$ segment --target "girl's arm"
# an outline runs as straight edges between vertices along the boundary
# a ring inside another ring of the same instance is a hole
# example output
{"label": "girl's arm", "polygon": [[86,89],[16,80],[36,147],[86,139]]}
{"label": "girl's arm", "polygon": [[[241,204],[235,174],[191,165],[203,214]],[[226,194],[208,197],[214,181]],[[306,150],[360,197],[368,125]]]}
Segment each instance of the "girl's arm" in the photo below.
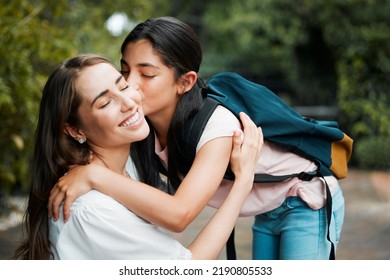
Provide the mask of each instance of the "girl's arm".
{"label": "girl's arm", "polygon": [[177,192],[172,196],[146,184],[126,177],[97,164],[75,167],[59,180],[51,192],[48,205],[49,215],[58,220],[61,202],[64,202],[63,212],[65,221],[69,220],[71,203],[78,197],[93,188],[113,198],[124,205],[130,210],[150,222],[176,232],[183,231],[203,209],[218,187],[222,179],[228,163],[230,151],[226,152],[226,164],[218,158],[222,151],[221,147],[231,147],[231,137],[226,137],[213,140],[203,146],[198,153],[190,171],[179,187]]}
{"label": "girl's arm", "polygon": [[246,131],[244,141],[241,147],[240,133],[235,132],[231,164],[232,164],[232,169],[235,175],[235,180],[231,190],[223,203],[212,218],[192,243],[188,247],[192,253],[192,259],[216,259],[220,253],[227,241],[238,217],[242,206],[253,185],[254,174],[257,161],[263,141],[263,137],[260,128],[259,130],[253,129],[250,133]]}
{"label": "girl's arm", "polygon": [[[204,208],[220,184],[228,164],[232,147],[231,137],[221,137],[208,142],[200,149],[189,172],[182,182],[174,197],[140,182],[135,181],[93,164],[76,168],[60,180],[53,189],[49,199],[49,214],[58,219],[59,206],[64,199],[64,211],[65,219],[68,219],[71,202],[80,195],[93,188],[114,198],[136,214],[151,222],[176,232],[184,230],[197,216]],[[244,128],[256,125],[246,116],[241,118]],[[77,185],[77,189],[72,188]],[[80,189],[80,185],[85,186]]]}

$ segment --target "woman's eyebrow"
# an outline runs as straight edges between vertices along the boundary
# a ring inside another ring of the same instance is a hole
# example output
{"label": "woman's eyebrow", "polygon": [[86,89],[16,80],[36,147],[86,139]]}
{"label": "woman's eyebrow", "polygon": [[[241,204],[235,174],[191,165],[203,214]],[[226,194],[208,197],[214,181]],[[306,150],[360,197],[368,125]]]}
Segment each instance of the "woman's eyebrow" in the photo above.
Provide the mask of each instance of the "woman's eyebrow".
{"label": "woman's eyebrow", "polygon": [[[108,89],[107,89],[103,91],[96,96],[93,100],[91,104],[91,108],[97,100],[101,97],[108,93]],[[115,84],[117,85],[121,80],[123,77],[122,75],[118,75],[120,76],[115,80]]]}

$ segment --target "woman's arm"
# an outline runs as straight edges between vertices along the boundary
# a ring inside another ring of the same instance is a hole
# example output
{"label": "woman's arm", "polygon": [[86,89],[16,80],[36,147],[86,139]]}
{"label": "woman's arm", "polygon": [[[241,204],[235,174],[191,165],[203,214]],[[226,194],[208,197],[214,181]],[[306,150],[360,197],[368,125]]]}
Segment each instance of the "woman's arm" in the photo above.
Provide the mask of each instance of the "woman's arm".
{"label": "woman's arm", "polygon": [[[77,167],[59,181],[53,190],[49,199],[49,214],[58,219],[59,206],[64,199],[64,216],[67,221],[71,202],[80,195],[93,188],[102,192],[112,197],[143,218],[151,222],[176,232],[184,230],[198,215],[204,208],[220,184],[228,164],[232,146],[231,137],[222,137],[211,140],[202,146],[197,155],[189,172],[182,182],[175,195],[171,196],[140,182],[131,180],[104,168],[93,165]],[[78,185],[77,191],[71,186]]]}

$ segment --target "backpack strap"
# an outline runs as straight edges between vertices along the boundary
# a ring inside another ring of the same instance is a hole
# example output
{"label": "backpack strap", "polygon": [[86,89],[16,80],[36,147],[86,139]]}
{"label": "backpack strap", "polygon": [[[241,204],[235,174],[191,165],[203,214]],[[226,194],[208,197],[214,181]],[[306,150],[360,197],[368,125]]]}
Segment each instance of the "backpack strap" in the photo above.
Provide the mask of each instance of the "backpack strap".
{"label": "backpack strap", "polygon": [[[254,183],[271,183],[282,182],[292,178],[296,177],[303,181],[310,181],[315,177],[321,177],[319,172],[318,169],[317,170],[306,172],[295,173],[283,175],[274,175],[263,173],[256,173],[254,177]],[[230,171],[228,170],[224,177],[225,179],[230,180],[234,180],[234,174]]]}
{"label": "backpack strap", "polygon": [[227,241],[226,246],[226,254],[227,260],[235,260],[237,259],[236,255],[235,244],[235,229],[234,227]]}
{"label": "backpack strap", "polygon": [[332,215],[332,196],[330,190],[330,189],[326,180],[322,175],[320,172],[320,178],[321,176],[324,181],[326,186],[326,204],[327,224],[327,229],[328,227],[327,234],[327,239],[331,244],[331,248],[329,258],[329,260],[335,260],[335,246],[330,237],[330,227]]}
{"label": "backpack strap", "polygon": [[181,147],[185,152],[189,159],[193,162],[196,154],[196,148],[199,141],[206,125],[209,119],[217,107],[220,103],[213,99],[209,98],[205,98],[204,103],[199,111],[196,116],[187,122],[186,127],[186,132],[183,136],[185,139],[183,147]]}
{"label": "backpack strap", "polygon": [[255,177],[254,182],[264,182],[262,183],[271,182],[280,182],[296,177],[303,181],[311,181],[314,177],[318,176],[318,174],[317,170],[313,170],[315,171],[308,172],[304,172],[296,173],[285,175],[279,175],[259,174],[255,174]]}

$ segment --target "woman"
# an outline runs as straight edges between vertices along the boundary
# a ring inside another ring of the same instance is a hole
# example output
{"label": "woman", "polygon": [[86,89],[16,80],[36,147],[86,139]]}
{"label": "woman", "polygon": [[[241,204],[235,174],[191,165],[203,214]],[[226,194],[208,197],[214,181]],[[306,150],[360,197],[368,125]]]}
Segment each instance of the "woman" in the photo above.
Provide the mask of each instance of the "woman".
{"label": "woman", "polygon": [[[122,43],[121,71],[129,83],[138,87],[143,99],[143,108],[154,134],[149,135],[147,141],[139,142],[132,150],[132,156],[143,181],[154,186],[159,170],[157,165],[162,162],[167,171],[169,182],[182,202],[171,206],[167,209],[157,203],[149,206],[156,210],[151,213],[133,205],[136,199],[129,201],[128,189],[120,188],[107,188],[114,180],[119,187],[128,185],[114,177],[105,182],[94,180],[88,167],[76,169],[54,188],[49,203],[49,213],[58,218],[58,208],[64,197],[64,216],[69,217],[69,206],[74,198],[92,187],[113,197],[149,221],[174,231],[181,231],[189,225],[207,204],[218,208],[231,187],[232,181],[223,180],[223,176],[228,165],[232,131],[240,127],[239,121],[226,109],[219,106],[211,117],[199,142],[195,159],[188,171],[184,165],[176,141],[184,123],[198,111],[204,100],[200,92],[204,84],[197,74],[201,65],[202,53],[199,41],[193,30],[186,24],[173,18],[164,17],[145,21],[134,28]],[[253,228],[253,259],[329,259],[331,244],[327,239],[327,223],[325,201],[325,187],[323,181],[317,177],[308,183],[295,178],[284,182],[255,184],[241,212],[241,216],[256,216]],[[295,173],[303,171],[312,171],[317,168],[314,163],[265,141],[261,154],[261,159],[256,168],[256,173],[270,173],[274,175]],[[344,199],[336,178],[329,175],[326,179],[333,197],[332,222],[329,230],[334,244],[338,244],[344,215]],[[141,159],[146,157],[155,162],[155,166],[146,166]]]}
{"label": "woman", "polygon": [[[137,182],[138,176],[129,157],[130,143],[144,139],[149,133],[149,127],[144,117],[139,93],[127,83],[123,76],[103,57],[92,55],[82,55],[70,59],[61,64],[50,76],[43,91],[36,135],[35,149],[32,168],[33,178],[26,216],[27,239],[16,252],[15,259],[196,259],[212,259],[217,258],[228,237],[228,233],[233,227],[242,205],[251,188],[254,171],[262,140],[261,133],[246,115],[241,115],[245,126],[245,137],[242,144],[240,131],[235,132],[232,156],[232,164],[236,177],[234,187],[221,208],[187,249],[160,228],[147,222],[108,196],[96,191],[91,191],[78,198],[72,205],[73,218],[66,223],[62,219],[56,222],[48,218],[47,203],[52,186],[72,166],[93,166],[95,176],[99,177],[104,171],[132,180],[136,185],[138,193],[146,192],[143,196],[138,196],[139,204],[148,205],[151,199],[156,199],[167,205],[175,201],[175,197],[156,189]],[[91,152],[94,156],[92,163],[88,165]]]}

